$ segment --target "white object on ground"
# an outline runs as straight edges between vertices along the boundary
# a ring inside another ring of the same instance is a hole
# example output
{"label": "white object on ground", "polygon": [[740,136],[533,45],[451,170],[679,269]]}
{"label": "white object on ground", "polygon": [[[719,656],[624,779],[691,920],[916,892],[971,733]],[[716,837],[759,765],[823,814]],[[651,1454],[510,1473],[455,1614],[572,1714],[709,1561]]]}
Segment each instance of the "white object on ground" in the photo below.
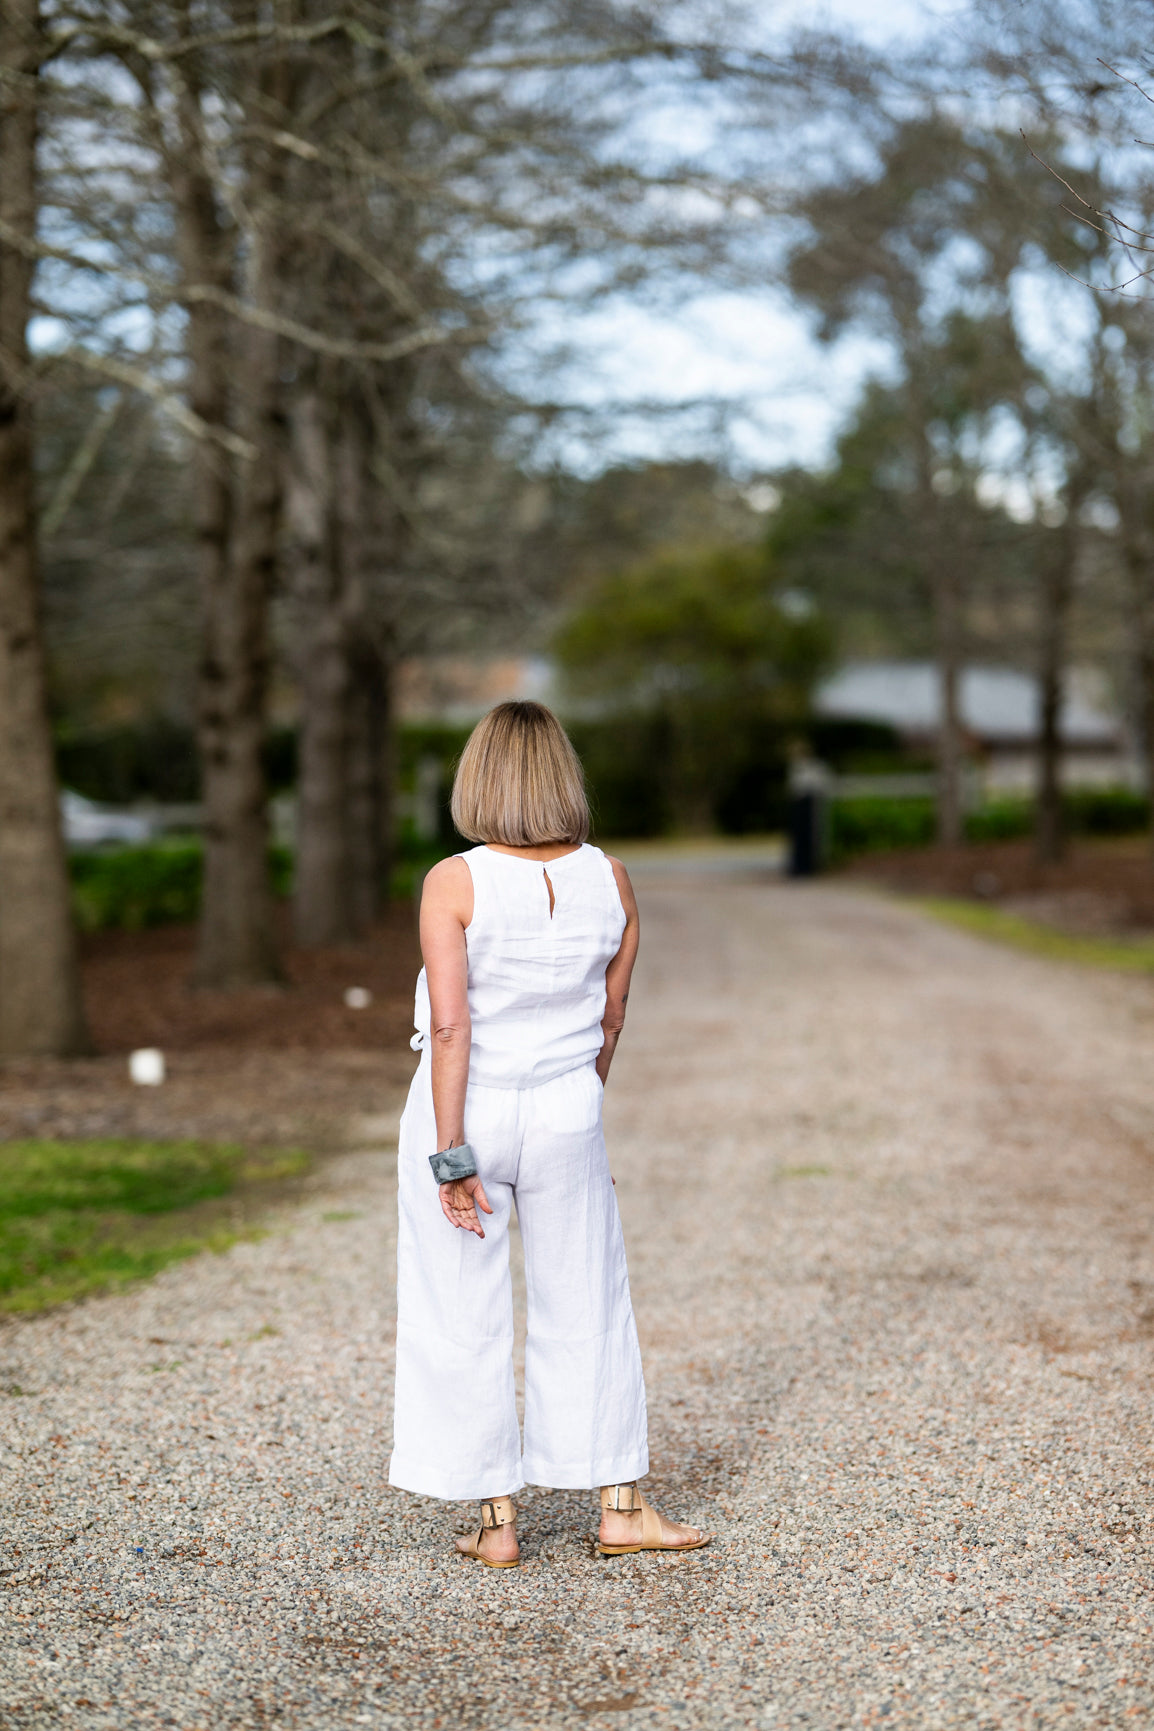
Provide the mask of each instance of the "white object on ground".
{"label": "white object on ground", "polygon": [[129,1057],[129,1071],[132,1081],[138,1085],[153,1086],[162,1084],[165,1079],[165,1061],[163,1052],[155,1048],[143,1048],[132,1051]]}
{"label": "white object on ground", "polygon": [[344,1002],[347,1007],[355,1009],[365,1009],[372,1003],[372,993],[366,988],[354,986],[347,988],[344,994]]}

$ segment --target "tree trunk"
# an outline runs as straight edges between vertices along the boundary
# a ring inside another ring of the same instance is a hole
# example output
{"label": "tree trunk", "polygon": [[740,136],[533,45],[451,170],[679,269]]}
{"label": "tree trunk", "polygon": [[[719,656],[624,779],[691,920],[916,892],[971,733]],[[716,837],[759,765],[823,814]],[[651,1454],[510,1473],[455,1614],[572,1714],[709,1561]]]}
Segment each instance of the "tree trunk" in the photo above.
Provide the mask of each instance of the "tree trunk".
{"label": "tree trunk", "polygon": [[1122,521],[1122,548],[1130,596],[1135,662],[1139,685],[1138,702],[1141,729],[1145,787],[1151,805],[1150,851],[1154,863],[1154,527],[1149,514],[1147,476],[1126,471],[1118,478],[1117,501]]}
{"label": "tree trunk", "polygon": [[335,530],[334,455],[327,383],[316,369],[309,388],[299,390],[292,407],[287,509],[294,645],[300,698],[299,761],[296,834],[295,926],[297,941],[306,946],[345,943],[354,935],[348,894],[347,805],[347,736],[350,674],[339,552]]}
{"label": "tree trunk", "polygon": [[1136,660],[1139,683],[1139,701],[1142,735],[1142,752],[1145,787],[1151,810],[1149,840],[1152,863],[1154,863],[1154,559],[1148,557],[1131,573],[1134,593]]}
{"label": "tree trunk", "polygon": [[294,630],[301,705],[297,830],[296,935],[302,945],[344,944],[362,937],[379,915],[386,896],[392,842],[392,669],[389,633],[375,610],[372,568],[383,552],[373,537],[374,495],[369,471],[368,430],[348,378],[324,365],[313,368],[311,387],[294,403],[288,489]]}
{"label": "tree trunk", "polygon": [[936,744],[937,775],[936,806],[937,841],[941,846],[957,846],[965,839],[962,791],[963,747],[960,708],[960,688],[963,654],[960,577],[957,552],[952,548],[942,505],[934,487],[935,459],[929,436],[930,415],[927,407],[932,395],[926,382],[924,358],[912,366],[907,387],[908,410],[916,469],[916,528],[932,611],[939,704]]}
{"label": "tree trunk", "polygon": [[[933,573],[933,588],[940,702],[940,713],[937,740],[937,839],[941,846],[957,846],[964,840],[964,820],[962,794],[963,751],[960,706],[960,686],[962,659],[959,598],[954,573],[942,564]],[[944,560],[949,555],[940,551],[937,558]]]}
{"label": "tree trunk", "polygon": [[342,402],[338,463],[337,521],[348,665],[346,755],[346,858],[348,903],[353,931],[362,936],[380,915],[387,899],[392,860],[392,822],[394,785],[393,672],[392,640],[374,575],[381,562],[394,560],[399,554],[399,525],[391,523],[392,534],[382,533],[380,491],[371,473],[371,427],[359,396],[347,391]]}
{"label": "tree trunk", "polygon": [[350,916],[356,934],[362,934],[379,918],[387,899],[393,856],[394,733],[392,707],[393,671],[389,653],[367,636],[353,646],[349,699],[347,790],[348,858]]}
{"label": "tree trunk", "polygon": [[1036,858],[1043,863],[1054,863],[1063,856],[1065,840],[1062,806],[1061,765],[1061,712],[1063,703],[1069,617],[1078,547],[1077,516],[1082,497],[1073,488],[1068,492],[1066,520],[1041,549],[1042,564],[1039,676],[1040,696],[1040,727],[1035,842]]}
{"label": "tree trunk", "polygon": [[[26,336],[33,266],[19,251],[0,245],[0,1055],[77,1053],[87,1046],[48,714],[39,611],[32,429]],[[34,83],[40,65],[41,29],[37,0],[5,0],[0,13],[0,68],[7,76],[0,84],[0,218],[23,236],[35,236],[37,102]]]}
{"label": "tree trunk", "polygon": [[1149,840],[1152,859],[1154,864],[1154,629],[1150,629],[1139,646],[1137,664],[1140,686],[1141,723],[1142,729],[1142,757],[1144,772],[1144,783],[1151,810]]}
{"label": "tree trunk", "polygon": [[[193,298],[187,303],[191,408],[212,427],[229,425],[233,364],[238,365],[242,432],[258,453],[237,481],[222,449],[202,439],[195,450],[195,509],[201,613],[201,643],[198,673],[198,732],[203,780],[205,871],[196,978],[204,986],[225,987],[267,982],[278,978],[269,882],[267,810],[262,757],[267,656],[267,593],[275,549],[278,481],[275,458],[278,353],[276,339],[247,329],[231,344],[228,314],[209,303]],[[180,159],[171,166],[181,267],[185,283],[234,288],[234,240],[223,224],[212,179],[206,164],[200,96],[190,67],[180,97]],[[266,292],[272,267],[267,243],[258,238],[253,258],[254,293]]]}
{"label": "tree trunk", "polygon": [[279,340],[266,332],[245,333],[245,363],[238,368],[243,403],[238,426],[259,455],[242,468],[236,485],[231,556],[206,621],[214,658],[205,658],[206,679],[201,710],[206,848],[198,975],[201,984],[223,986],[269,982],[279,978],[268,855],[270,835],[263,756],[269,652],[268,609],[277,558],[280,517],[280,441]]}

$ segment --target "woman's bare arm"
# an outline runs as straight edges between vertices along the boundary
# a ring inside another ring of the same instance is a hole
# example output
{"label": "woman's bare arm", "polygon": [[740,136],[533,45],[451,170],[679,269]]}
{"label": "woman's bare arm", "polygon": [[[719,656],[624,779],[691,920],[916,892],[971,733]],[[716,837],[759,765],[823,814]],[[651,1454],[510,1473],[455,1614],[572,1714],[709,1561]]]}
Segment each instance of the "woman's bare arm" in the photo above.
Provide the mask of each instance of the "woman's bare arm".
{"label": "woman's bare arm", "polygon": [[624,866],[619,860],[609,858],[626,916],[626,924],[619,950],[609,965],[606,974],[606,1009],[602,1020],[603,1044],[596,1062],[597,1072],[603,1084],[607,1081],[608,1074],[624,1022],[631,978],[639,943],[639,914],[632,886]]}
{"label": "woman's bare arm", "polygon": [[[430,998],[432,1089],[438,1147],[429,1154],[464,1143],[464,1113],[471,1047],[471,1028],[467,988],[467,952],[465,931],[472,918],[473,896],[470,871],[462,859],[454,857],[441,861],[425,877],[420,910],[420,940]],[[440,1185],[441,1206],[449,1222],[484,1237],[476,1209],[492,1212],[478,1176]]]}

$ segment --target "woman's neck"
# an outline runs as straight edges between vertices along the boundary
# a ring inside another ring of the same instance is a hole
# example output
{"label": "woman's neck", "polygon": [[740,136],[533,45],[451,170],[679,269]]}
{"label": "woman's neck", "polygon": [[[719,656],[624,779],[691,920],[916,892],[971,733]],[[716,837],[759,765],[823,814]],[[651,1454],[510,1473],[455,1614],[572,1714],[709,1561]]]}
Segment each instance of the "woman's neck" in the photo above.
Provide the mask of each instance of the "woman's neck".
{"label": "woman's neck", "polygon": [[580,850],[581,844],[559,841],[525,845],[515,845],[495,843],[484,844],[492,851],[543,863],[550,862]]}

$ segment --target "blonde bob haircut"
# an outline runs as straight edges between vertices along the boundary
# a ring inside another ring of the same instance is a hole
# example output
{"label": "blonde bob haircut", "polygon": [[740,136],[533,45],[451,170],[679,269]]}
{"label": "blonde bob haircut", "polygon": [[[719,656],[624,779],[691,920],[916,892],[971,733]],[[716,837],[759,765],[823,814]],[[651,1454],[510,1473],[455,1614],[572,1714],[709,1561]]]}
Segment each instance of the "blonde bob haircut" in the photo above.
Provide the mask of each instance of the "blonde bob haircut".
{"label": "blonde bob haircut", "polygon": [[496,706],[477,724],[464,748],[455,774],[450,810],[458,832],[476,842],[520,847],[560,842],[580,844],[589,836],[590,818],[581,763],[558,718],[544,705],[530,701],[509,701]]}

